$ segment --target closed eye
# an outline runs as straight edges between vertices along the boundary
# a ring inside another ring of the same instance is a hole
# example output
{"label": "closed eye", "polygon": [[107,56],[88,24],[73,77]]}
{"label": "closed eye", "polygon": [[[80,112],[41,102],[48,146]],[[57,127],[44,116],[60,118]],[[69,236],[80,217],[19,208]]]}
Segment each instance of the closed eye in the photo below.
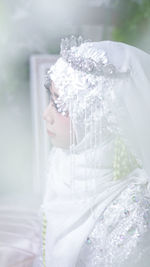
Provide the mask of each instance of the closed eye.
{"label": "closed eye", "polygon": [[[54,99],[53,99],[51,91],[50,92],[49,88],[45,87],[46,91],[48,94],[49,98],[49,102],[53,101],[52,102],[53,107],[54,106],[57,111],[58,109],[58,108],[54,101]],[[56,95],[58,96],[57,93]],[[54,94],[55,94],[55,93],[54,92]]]}

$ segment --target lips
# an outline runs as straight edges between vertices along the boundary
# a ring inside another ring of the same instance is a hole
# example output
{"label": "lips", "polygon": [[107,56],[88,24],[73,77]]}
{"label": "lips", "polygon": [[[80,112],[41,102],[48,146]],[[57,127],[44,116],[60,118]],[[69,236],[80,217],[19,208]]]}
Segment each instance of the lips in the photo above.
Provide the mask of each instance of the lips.
{"label": "lips", "polygon": [[55,136],[55,133],[51,132],[48,128],[47,130],[48,134],[52,136]]}

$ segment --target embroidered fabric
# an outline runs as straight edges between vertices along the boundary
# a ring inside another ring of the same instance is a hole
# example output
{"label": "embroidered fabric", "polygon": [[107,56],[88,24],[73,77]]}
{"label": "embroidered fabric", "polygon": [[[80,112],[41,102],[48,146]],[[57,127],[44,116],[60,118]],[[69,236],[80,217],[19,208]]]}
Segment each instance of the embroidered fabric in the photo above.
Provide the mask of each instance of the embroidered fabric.
{"label": "embroidered fabric", "polygon": [[150,198],[146,196],[146,189],[145,185],[131,183],[118,197],[113,200],[111,204],[107,207],[103,213],[98,219],[95,224],[93,229],[87,238],[81,249],[76,267],[126,267],[149,266],[150,256]]}

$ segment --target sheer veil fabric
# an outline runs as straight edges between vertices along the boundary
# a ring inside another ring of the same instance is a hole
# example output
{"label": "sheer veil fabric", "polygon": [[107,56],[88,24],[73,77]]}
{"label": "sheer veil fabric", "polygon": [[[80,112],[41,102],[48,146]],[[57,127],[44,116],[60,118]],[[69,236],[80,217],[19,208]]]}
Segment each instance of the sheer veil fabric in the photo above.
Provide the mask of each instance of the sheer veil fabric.
{"label": "sheer veil fabric", "polygon": [[[65,94],[76,94],[77,102],[69,100],[71,121],[77,137],[77,144],[71,139],[70,149],[65,149],[53,147],[49,153],[47,179],[44,198],[41,207],[42,212],[44,212],[47,220],[45,255],[45,265],[53,267],[75,267],[77,263],[79,253],[82,246],[93,227],[97,219],[111,202],[132,182],[139,184],[145,184],[147,191],[147,196],[150,197],[150,144],[149,140],[150,132],[150,75],[149,71],[150,61],[150,55],[132,46],[122,43],[110,41],[102,41],[98,42],[86,42],[75,48],[75,55],[79,55],[85,58],[100,59],[104,50],[109,61],[116,69],[120,76],[94,76],[75,69],[61,57],[57,61],[51,68],[51,78],[56,86],[61,91],[61,87],[66,86]],[[126,73],[125,77],[121,73]],[[126,162],[125,169],[123,163]],[[95,101],[98,97],[99,102]],[[69,135],[72,137],[72,131]],[[117,149],[123,148],[117,152]],[[93,81],[97,83],[93,85]]]}

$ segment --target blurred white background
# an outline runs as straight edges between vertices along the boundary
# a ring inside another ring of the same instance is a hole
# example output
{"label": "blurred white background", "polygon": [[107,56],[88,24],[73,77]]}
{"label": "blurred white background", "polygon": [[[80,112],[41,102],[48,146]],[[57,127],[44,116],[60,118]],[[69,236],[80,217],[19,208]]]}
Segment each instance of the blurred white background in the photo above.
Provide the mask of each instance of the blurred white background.
{"label": "blurred white background", "polygon": [[84,39],[91,39],[92,41],[109,40],[121,41],[138,47],[150,53],[150,0],[144,0],[42,0],[0,0],[0,265],[3,267],[28,267],[33,266],[33,260],[34,256],[39,253],[39,235],[40,231],[37,213],[42,200],[43,188],[46,177],[46,170],[40,170],[41,166],[45,160],[45,151],[44,146],[48,143],[44,131],[44,123],[42,123],[42,111],[45,99],[45,90],[42,84],[43,66],[51,62],[52,57],[59,54],[60,39],[72,34],[77,35],[82,35]]}

